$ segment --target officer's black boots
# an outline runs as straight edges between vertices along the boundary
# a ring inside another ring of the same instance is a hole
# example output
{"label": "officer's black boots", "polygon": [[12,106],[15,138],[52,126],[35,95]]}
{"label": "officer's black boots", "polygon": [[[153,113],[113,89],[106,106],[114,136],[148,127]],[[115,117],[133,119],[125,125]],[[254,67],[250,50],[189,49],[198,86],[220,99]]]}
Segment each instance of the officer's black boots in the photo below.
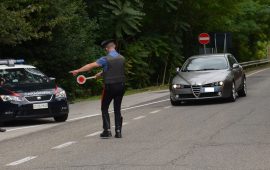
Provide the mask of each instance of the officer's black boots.
{"label": "officer's black boots", "polygon": [[112,137],[111,131],[107,130],[104,130],[100,135],[101,138],[105,138]]}
{"label": "officer's black boots", "polygon": [[122,138],[121,130],[119,129],[118,128],[115,132],[115,138]]}
{"label": "officer's black boots", "polygon": [[116,127],[115,132],[115,138],[122,138],[121,129],[122,131],[122,126],[123,118],[121,117],[120,123],[120,127]]}
{"label": "officer's black boots", "polygon": [[[122,129],[122,125],[123,119],[121,116],[120,120],[119,125],[115,127],[115,138],[122,138],[122,132],[121,134]],[[108,138],[112,136],[112,134],[110,130],[104,130],[100,135],[101,138]]]}
{"label": "officer's black boots", "polygon": [[7,129],[0,128],[0,132],[5,132],[6,130]]}

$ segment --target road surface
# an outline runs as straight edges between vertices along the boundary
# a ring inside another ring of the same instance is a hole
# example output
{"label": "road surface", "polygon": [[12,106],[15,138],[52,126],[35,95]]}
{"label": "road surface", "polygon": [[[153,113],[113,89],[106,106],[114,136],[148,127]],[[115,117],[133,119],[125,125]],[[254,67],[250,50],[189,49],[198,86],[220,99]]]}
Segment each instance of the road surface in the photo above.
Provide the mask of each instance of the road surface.
{"label": "road surface", "polygon": [[[215,101],[188,103],[181,106],[172,107],[168,99],[168,92],[162,92],[159,97],[133,105],[127,105],[123,111],[124,120],[123,139],[112,138],[108,139],[100,139],[99,135],[101,128],[101,119],[100,115],[92,116],[87,115],[61,124],[52,125],[49,120],[40,127],[35,127],[16,130],[11,123],[8,133],[1,133],[2,138],[0,142],[0,169],[51,170],[77,170],[105,170],[110,169],[137,170],[161,170],[170,169],[175,170],[196,169],[253,169],[270,169],[270,75],[270,68],[250,74],[247,79],[248,87],[248,97],[239,98],[234,103],[219,101]],[[81,108],[77,107],[78,114]]]}

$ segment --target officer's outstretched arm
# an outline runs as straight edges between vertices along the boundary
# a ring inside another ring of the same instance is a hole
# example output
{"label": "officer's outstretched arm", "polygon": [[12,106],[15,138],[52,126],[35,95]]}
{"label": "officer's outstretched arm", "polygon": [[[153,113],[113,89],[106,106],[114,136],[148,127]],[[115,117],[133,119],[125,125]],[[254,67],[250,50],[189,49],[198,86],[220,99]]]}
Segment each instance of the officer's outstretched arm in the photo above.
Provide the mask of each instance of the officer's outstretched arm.
{"label": "officer's outstretched arm", "polygon": [[78,73],[83,72],[90,71],[94,68],[99,67],[101,66],[99,65],[95,62],[88,64],[76,70],[70,71],[70,73],[72,73],[75,77]]}
{"label": "officer's outstretched arm", "polygon": [[101,78],[103,73],[103,71],[100,72],[95,75],[96,79]]}

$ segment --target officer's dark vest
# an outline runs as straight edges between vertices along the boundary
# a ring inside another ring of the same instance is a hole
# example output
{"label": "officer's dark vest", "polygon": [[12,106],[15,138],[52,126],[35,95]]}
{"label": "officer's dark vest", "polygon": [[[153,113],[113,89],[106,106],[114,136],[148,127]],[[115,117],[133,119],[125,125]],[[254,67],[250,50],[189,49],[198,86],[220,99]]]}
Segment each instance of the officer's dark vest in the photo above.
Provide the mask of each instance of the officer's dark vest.
{"label": "officer's dark vest", "polygon": [[103,72],[104,83],[107,84],[120,83],[124,83],[125,81],[125,76],[124,65],[125,61],[124,57],[120,55],[116,57],[112,57],[108,55],[105,58],[107,61],[108,66],[106,71]]}

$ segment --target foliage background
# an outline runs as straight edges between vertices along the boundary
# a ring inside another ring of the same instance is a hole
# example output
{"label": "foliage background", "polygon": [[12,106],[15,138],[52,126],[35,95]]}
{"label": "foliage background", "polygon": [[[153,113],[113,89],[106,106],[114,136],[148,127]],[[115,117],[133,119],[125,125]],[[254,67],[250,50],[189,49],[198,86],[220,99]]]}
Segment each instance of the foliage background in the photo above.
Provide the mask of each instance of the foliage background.
{"label": "foliage background", "polygon": [[[113,38],[117,40],[119,52],[125,56],[127,61],[126,68],[128,88],[142,88],[147,86],[165,84],[170,81],[176,67],[181,65],[185,59],[194,54],[198,54],[200,46],[197,41],[198,34],[202,32],[232,32],[233,44],[230,50],[240,62],[266,57],[266,48],[269,44],[270,32],[270,0],[209,0],[205,1],[189,0],[65,0],[1,0],[0,5],[0,58],[24,58],[27,62],[36,66],[48,75],[56,78],[59,85],[65,88],[69,95],[70,99],[100,94],[102,87],[102,80],[94,81],[89,81],[86,85],[80,86],[75,83],[75,79],[68,72],[90,62],[94,61],[105,53],[99,46],[101,40]],[[91,75],[99,70],[95,70],[94,73],[85,73]]]}

